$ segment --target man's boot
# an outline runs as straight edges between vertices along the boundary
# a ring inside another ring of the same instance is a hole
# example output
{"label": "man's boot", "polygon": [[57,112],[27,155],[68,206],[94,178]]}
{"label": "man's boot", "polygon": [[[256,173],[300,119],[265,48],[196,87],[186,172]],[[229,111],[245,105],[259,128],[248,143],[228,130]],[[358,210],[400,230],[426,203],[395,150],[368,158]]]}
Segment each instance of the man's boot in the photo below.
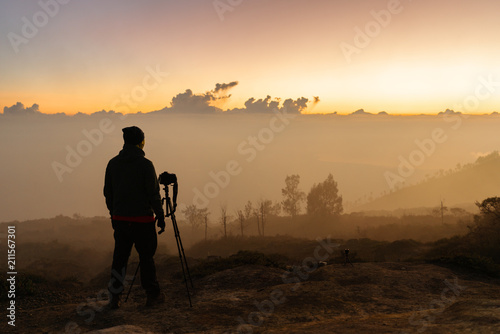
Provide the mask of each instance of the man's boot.
{"label": "man's boot", "polygon": [[120,306],[120,295],[118,294],[110,294],[110,297],[109,302],[107,306],[107,309],[111,310],[115,310],[119,308]]}
{"label": "man's boot", "polygon": [[160,294],[154,295],[149,295],[147,296],[146,307],[153,307],[153,306],[161,304],[165,302],[165,294],[162,292],[158,293]]}

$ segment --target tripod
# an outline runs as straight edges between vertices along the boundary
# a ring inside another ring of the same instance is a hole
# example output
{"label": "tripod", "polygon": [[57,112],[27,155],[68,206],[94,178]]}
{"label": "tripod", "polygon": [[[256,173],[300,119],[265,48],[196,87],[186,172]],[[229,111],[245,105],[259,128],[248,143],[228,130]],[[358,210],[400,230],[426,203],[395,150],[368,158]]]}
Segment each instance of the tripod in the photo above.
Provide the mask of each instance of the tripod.
{"label": "tripod", "polygon": [[[190,307],[192,308],[191,297],[187,280],[186,273],[189,279],[192,290],[194,287],[189,270],[187,261],[181,239],[175,216],[175,208],[173,208],[171,199],[169,196],[169,191],[168,184],[164,184],[165,198],[162,199],[162,204],[165,200],[166,204],[166,212],[165,216],[168,217],[170,216],[172,223],[175,237],[183,274],[185,284]],[[177,182],[173,183],[174,198],[174,202],[176,202],[178,186]],[[158,233],[160,234],[164,231],[162,230]]]}
{"label": "tripod", "polygon": [[352,267],[353,265],[349,258],[349,249],[345,249],[344,252],[345,256],[345,260],[344,265],[345,266],[349,263]]}

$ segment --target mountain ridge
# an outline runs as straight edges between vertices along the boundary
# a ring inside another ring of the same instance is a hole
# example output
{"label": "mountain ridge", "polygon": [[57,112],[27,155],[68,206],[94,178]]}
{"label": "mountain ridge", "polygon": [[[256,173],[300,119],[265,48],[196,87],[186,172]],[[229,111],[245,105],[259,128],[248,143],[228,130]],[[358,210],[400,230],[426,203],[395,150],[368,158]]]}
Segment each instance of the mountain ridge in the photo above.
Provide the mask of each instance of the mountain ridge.
{"label": "mountain ridge", "polygon": [[418,184],[404,187],[359,206],[357,211],[382,210],[392,210],[416,207],[415,202],[420,206],[437,207],[443,200],[447,206],[453,205],[458,206],[468,203],[474,203],[482,200],[488,197],[492,197],[497,195],[500,189],[500,154],[496,151],[486,156],[478,158],[475,163],[464,165],[460,170],[456,171],[436,177],[432,177]]}

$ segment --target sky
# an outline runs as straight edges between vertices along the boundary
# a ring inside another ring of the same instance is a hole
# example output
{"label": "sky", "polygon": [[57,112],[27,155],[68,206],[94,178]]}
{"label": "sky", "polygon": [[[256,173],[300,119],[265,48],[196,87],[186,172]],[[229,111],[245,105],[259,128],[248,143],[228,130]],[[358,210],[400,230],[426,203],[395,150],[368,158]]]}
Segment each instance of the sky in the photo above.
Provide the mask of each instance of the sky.
{"label": "sky", "polygon": [[[351,113],[359,109],[374,113],[385,111],[392,114],[435,114],[448,108],[469,113],[490,113],[498,110],[500,73],[500,45],[498,41],[500,1],[492,0],[467,1],[463,0],[384,0],[192,0],[188,1],[170,0],[106,0],[70,1],[66,0],[14,1],[1,0],[0,8],[0,109],[20,102],[27,106],[38,104],[42,113],[91,113],[101,110],[113,110],[125,113],[148,112],[169,107],[174,98],[189,91],[196,95],[216,90],[216,85],[237,82],[209,103],[222,110],[242,108],[249,99],[264,99],[268,96],[277,100],[308,98],[309,103],[303,113]],[[321,103],[311,103],[317,97]]]}

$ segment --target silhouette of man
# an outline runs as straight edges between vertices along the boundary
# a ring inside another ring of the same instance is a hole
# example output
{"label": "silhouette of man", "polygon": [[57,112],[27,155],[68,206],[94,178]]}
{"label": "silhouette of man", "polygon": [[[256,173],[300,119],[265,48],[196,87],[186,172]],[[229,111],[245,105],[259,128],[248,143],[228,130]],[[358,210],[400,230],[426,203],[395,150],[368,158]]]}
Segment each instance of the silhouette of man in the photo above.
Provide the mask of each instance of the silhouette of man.
{"label": "silhouette of man", "polygon": [[157,239],[155,221],[158,221],[157,225],[163,231],[165,227],[165,221],[157,176],[152,162],[145,158],[144,148],[145,138],[143,131],[135,126],[122,129],[123,133],[124,145],[119,154],[110,160],[107,166],[105,174],[104,195],[111,216],[115,242],[112,265],[111,279],[108,285],[110,295],[109,308],[114,309],[119,308],[120,295],[123,291],[128,259],[134,244],[140,259],[140,267],[141,283],[147,295],[146,307],[164,302],[165,296],[161,291],[157,280],[155,264],[153,259],[157,246]]}

